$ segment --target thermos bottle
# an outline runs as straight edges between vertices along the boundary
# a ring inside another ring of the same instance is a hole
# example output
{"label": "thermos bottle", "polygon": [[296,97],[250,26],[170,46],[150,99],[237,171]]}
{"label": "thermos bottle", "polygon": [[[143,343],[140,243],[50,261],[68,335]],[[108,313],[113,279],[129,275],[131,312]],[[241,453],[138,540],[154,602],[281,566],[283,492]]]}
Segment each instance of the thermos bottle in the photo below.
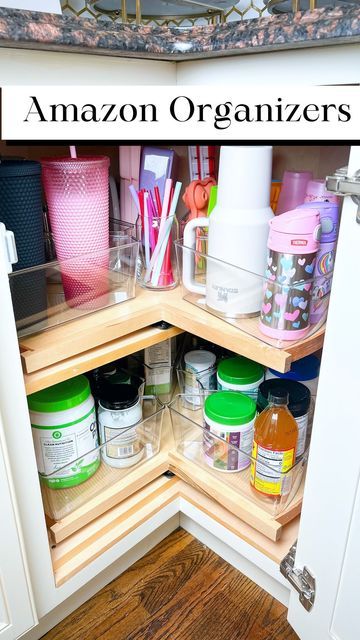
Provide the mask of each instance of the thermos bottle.
{"label": "thermos bottle", "polygon": [[[26,160],[7,160],[0,161],[0,221],[4,223],[6,227],[14,233],[18,257],[18,261],[12,268],[16,271],[45,263],[45,257],[42,204],[41,166],[38,162]],[[17,321],[21,320],[24,327],[24,319],[46,310],[46,299],[45,272],[35,270],[12,277],[10,281],[15,317]]]}
{"label": "thermos bottle", "polygon": [[316,260],[321,230],[319,209],[296,209],[275,217],[270,222],[266,276],[263,291],[263,301],[261,309],[260,330],[266,335],[272,338],[286,340],[294,340],[302,338],[307,334],[310,322],[310,305],[313,281],[315,273]]}
{"label": "thermos bottle", "polygon": [[[273,213],[270,207],[270,198],[272,163],[272,147],[222,146],[220,155],[217,202],[209,218],[196,218],[188,222],[184,230],[183,269],[183,284],[191,292],[205,296],[206,306],[220,315],[231,318],[259,315],[261,305],[263,275],[266,264],[266,247],[269,220],[273,219]],[[208,228],[208,255],[206,267],[206,286],[194,281],[195,265],[196,232],[197,227]]]}
{"label": "thermos bottle", "polygon": [[320,211],[321,235],[319,249],[317,253],[314,275],[314,279],[310,309],[310,324],[316,324],[325,322],[328,308],[335,260],[339,221],[339,204],[332,202],[317,202],[313,202],[304,204],[299,208],[304,209],[315,209]]}

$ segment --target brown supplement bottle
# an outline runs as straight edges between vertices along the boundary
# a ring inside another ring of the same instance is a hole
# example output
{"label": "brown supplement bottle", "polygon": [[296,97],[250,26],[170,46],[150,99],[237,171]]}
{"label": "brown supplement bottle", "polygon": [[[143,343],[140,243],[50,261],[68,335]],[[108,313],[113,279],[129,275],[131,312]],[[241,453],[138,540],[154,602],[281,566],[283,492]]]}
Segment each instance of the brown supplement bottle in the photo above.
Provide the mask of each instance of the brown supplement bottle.
{"label": "brown supplement bottle", "polygon": [[298,434],[298,427],[296,421],[287,407],[289,398],[288,393],[283,389],[274,388],[269,394],[269,406],[257,416],[255,423],[250,479],[250,484],[256,492],[269,498],[278,499],[288,494],[291,488],[291,478],[285,474],[295,463]]}

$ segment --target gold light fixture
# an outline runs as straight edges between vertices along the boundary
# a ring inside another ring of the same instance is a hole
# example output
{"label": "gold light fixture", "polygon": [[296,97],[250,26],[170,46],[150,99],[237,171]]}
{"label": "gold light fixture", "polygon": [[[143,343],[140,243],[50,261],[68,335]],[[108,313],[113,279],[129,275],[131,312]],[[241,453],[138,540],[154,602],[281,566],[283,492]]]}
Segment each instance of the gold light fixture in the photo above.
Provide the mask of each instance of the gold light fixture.
{"label": "gold light fixture", "polygon": [[312,10],[317,8],[328,7],[337,7],[349,4],[354,4],[355,0],[268,0],[266,7],[271,14],[278,14],[293,13],[300,11]]}
{"label": "gold light fixture", "polygon": [[120,17],[123,23],[135,22],[140,25],[143,22],[160,21],[163,23],[182,21],[188,19],[193,21],[201,18],[205,18],[209,21],[214,22],[223,22],[225,10],[233,6],[234,0],[88,0],[87,4],[95,9],[98,13],[107,15],[113,19]]}

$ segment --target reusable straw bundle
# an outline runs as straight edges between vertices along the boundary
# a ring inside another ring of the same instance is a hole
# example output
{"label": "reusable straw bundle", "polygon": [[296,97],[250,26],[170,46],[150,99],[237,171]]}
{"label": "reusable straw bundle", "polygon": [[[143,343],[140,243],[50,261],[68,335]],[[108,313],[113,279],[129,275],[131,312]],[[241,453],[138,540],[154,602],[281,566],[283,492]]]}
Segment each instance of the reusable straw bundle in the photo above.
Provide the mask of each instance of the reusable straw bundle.
{"label": "reusable straw bundle", "polygon": [[129,188],[136,206],[141,224],[145,258],[145,265],[144,286],[151,288],[170,288],[176,286],[176,280],[174,276],[171,261],[172,240],[171,235],[173,225],[176,219],[176,209],[181,189],[182,183],[177,181],[174,187],[172,179],[166,179],[163,201],[156,185],[153,191],[142,190],[137,192],[132,184]]}

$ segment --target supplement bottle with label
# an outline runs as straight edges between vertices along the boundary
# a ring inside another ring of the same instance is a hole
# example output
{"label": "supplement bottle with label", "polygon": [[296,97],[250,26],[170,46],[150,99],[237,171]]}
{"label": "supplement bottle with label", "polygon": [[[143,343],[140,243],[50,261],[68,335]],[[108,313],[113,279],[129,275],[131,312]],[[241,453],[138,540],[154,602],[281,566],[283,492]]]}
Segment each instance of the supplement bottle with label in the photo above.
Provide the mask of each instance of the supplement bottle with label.
{"label": "supplement bottle with label", "polygon": [[250,484],[256,492],[270,498],[277,499],[288,494],[291,488],[291,478],[285,474],[292,468],[295,463],[298,435],[298,428],[297,423],[287,407],[289,398],[288,394],[284,389],[274,387],[268,396],[269,406],[257,416],[255,423],[250,479]]}
{"label": "supplement bottle with label", "polygon": [[273,389],[281,389],[289,394],[288,409],[297,422],[298,430],[298,436],[296,454],[297,463],[302,457],[306,448],[309,434],[308,433],[311,397],[309,389],[304,385],[293,380],[277,379],[270,379],[262,383],[259,387],[258,391],[257,408],[259,413],[268,407],[268,398]]}
{"label": "supplement bottle with label", "polygon": [[101,453],[103,461],[109,466],[117,468],[125,468],[133,466],[143,458],[144,452],[144,446],[137,432],[137,427],[142,419],[142,408],[137,387],[130,384],[113,384],[108,380],[104,380],[100,388],[98,416],[101,446]]}
{"label": "supplement bottle with label", "polygon": [[98,448],[98,438],[94,400],[91,394],[89,382],[83,374],[32,394],[28,398],[35,451],[38,469],[42,483],[53,489],[64,489],[78,485],[94,475],[100,464],[100,454]]}

